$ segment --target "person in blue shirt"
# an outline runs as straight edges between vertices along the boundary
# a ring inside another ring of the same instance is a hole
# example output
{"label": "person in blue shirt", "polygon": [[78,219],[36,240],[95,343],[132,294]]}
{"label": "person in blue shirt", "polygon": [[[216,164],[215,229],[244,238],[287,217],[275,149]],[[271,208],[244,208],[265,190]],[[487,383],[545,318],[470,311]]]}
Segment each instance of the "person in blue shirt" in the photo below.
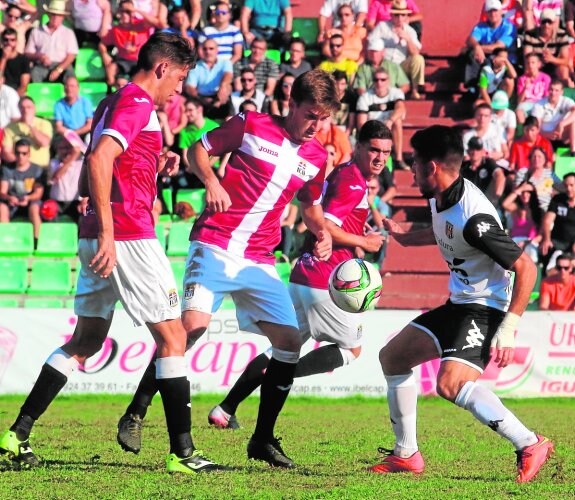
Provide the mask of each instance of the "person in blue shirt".
{"label": "person in blue shirt", "polygon": [[89,133],[92,124],[93,110],[92,104],[90,100],[80,95],[80,90],[78,80],[72,76],[65,79],[64,87],[65,97],[56,102],[54,110],[56,132],[61,135],[65,134],[67,130],[72,130],[78,134],[82,138]]}
{"label": "person in blue shirt", "polygon": [[467,88],[475,87],[481,67],[497,47],[506,47],[509,51],[509,59],[511,63],[516,63],[516,48],[517,34],[515,26],[509,21],[503,17],[501,0],[486,0],[485,5],[485,10],[487,17],[487,21],[478,23],[473,29],[466,42],[467,52],[464,83]]}

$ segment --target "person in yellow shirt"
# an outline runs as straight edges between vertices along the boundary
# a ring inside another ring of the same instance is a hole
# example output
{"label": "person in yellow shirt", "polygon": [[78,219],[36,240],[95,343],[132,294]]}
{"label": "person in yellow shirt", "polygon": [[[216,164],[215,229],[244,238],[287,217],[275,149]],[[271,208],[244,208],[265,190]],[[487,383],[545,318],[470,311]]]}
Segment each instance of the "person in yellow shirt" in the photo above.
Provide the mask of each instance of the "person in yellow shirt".
{"label": "person in yellow shirt", "polygon": [[319,68],[329,73],[333,73],[333,71],[338,70],[344,71],[346,73],[350,86],[352,83],[358,68],[358,62],[346,58],[343,53],[343,36],[338,33],[331,35],[329,42],[329,47],[331,56],[319,64]]}

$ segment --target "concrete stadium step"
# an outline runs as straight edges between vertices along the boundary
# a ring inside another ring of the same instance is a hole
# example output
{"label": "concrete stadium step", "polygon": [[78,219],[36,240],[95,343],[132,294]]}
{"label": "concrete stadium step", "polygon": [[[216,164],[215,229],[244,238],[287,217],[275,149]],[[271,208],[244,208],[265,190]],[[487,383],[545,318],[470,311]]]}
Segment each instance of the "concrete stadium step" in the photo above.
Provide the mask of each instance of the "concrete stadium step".
{"label": "concrete stadium step", "polygon": [[383,273],[440,273],[444,273],[448,272],[448,268],[437,246],[433,245],[402,247],[395,239],[390,238],[382,268]]}
{"label": "concrete stadium step", "polygon": [[383,282],[382,293],[376,308],[393,309],[430,309],[445,303],[448,297],[448,273],[429,274],[409,273],[398,273],[383,276]]}

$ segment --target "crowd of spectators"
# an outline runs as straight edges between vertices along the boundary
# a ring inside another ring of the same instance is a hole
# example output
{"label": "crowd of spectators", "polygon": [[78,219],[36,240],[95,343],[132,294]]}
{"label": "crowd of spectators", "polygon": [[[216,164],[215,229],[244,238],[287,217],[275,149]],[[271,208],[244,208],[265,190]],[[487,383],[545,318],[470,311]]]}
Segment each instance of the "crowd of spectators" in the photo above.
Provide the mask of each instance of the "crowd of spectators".
{"label": "crowd of spectators", "polygon": [[[185,81],[183,96],[175,96],[158,111],[166,148],[181,154],[185,168],[187,149],[206,131],[211,130],[238,112],[254,110],[285,117],[294,79],[316,65],[335,75],[341,106],[317,136],[328,152],[329,168],[350,160],[356,130],[369,119],[383,120],[393,133],[393,168],[410,169],[404,155],[404,128],[409,108],[405,101],[425,99],[424,21],[415,0],[325,0],[319,11],[317,40],[304,39],[296,31],[289,0],[246,0],[240,5],[229,0],[174,2],[155,0],[54,0],[36,7],[22,0],[4,5],[0,36],[0,127],[2,131],[0,213],[2,222],[21,215],[33,221],[36,234],[42,217],[42,202],[49,199],[58,203],[58,216],[76,220],[84,202],[78,198],[75,186],[92,123],[93,104],[81,94],[81,84],[74,75],[74,61],[82,47],[100,52],[109,93],[129,82],[141,46],[155,30],[164,30],[188,38],[198,51],[198,64]],[[473,100],[473,126],[463,134],[465,157],[462,175],[479,186],[498,209],[511,235],[550,276],[558,273],[557,255],[575,251],[575,174],[559,179],[553,170],[558,147],[566,148],[566,155],[575,156],[575,79],[573,64],[575,52],[575,2],[558,0],[486,0],[477,23],[462,46],[461,90]],[[32,82],[63,83],[64,97],[56,103],[52,121],[38,117],[26,87]],[[388,216],[396,189],[389,169],[370,188],[370,205]],[[278,251],[293,256],[303,228],[297,220],[297,203],[285,214],[284,237]],[[161,187],[169,187],[175,196],[178,189],[201,187],[198,180],[184,169],[175,179],[159,179]],[[225,174],[226,157],[212,159],[219,176]],[[376,216],[372,227],[379,229]],[[158,205],[158,214],[167,207]]]}

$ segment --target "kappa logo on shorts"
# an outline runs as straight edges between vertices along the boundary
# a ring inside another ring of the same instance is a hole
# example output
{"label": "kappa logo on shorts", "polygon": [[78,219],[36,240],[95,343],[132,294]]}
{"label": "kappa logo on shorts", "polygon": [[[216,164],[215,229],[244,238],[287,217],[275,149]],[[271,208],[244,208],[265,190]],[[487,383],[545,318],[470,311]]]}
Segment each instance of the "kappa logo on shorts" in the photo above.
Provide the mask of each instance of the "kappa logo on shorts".
{"label": "kappa logo on shorts", "polygon": [[468,335],[466,339],[467,345],[463,346],[462,351],[468,348],[481,347],[485,338],[481,332],[478,326],[476,325],[475,320],[471,320],[471,324],[472,328],[468,330]]}
{"label": "kappa logo on shorts", "polygon": [[173,289],[171,289],[170,291],[169,289],[168,295],[170,307],[176,307],[178,304],[178,295],[177,290]]}
{"label": "kappa logo on shorts", "polygon": [[196,285],[197,284],[193,283],[191,284],[186,286],[184,290],[184,300],[189,300],[194,296]]}

